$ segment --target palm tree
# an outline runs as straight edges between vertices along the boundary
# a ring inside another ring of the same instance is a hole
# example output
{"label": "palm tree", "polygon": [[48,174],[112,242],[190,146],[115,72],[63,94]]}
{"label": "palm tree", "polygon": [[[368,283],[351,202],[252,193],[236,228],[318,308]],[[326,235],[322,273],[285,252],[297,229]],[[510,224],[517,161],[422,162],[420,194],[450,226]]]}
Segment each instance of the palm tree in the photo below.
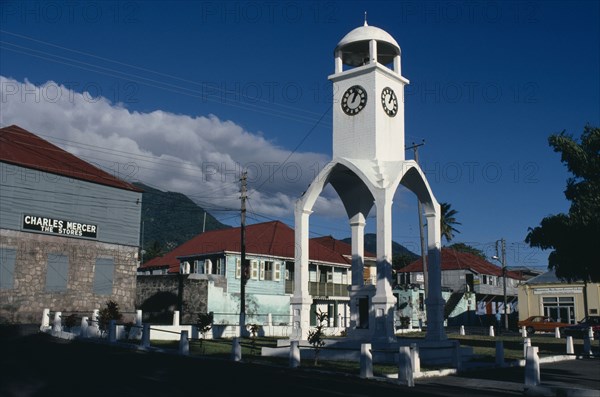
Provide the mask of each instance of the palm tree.
{"label": "palm tree", "polygon": [[461,233],[454,226],[462,224],[457,222],[455,216],[458,212],[451,208],[451,204],[447,203],[440,203],[441,211],[440,223],[441,231],[441,237],[446,239],[447,242],[450,242],[453,238],[455,233]]}

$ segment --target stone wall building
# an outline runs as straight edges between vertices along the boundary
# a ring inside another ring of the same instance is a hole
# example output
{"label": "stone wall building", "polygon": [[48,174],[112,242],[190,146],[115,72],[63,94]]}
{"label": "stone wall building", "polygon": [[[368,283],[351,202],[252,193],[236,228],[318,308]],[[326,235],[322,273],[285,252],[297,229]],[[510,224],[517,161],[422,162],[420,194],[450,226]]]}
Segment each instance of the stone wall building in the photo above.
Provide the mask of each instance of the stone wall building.
{"label": "stone wall building", "polygon": [[24,129],[14,125],[0,129],[0,323],[39,323],[44,308],[64,313],[84,313],[88,315],[94,310],[105,306],[108,300],[116,301],[123,312],[134,311],[142,193],[138,188],[105,172]]}

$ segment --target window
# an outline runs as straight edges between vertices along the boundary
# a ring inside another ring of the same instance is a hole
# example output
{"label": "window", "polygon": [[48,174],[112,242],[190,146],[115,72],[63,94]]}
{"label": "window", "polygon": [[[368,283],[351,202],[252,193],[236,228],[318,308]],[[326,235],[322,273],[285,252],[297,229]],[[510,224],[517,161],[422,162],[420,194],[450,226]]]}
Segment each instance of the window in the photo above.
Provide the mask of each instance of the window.
{"label": "window", "polygon": [[68,273],[68,258],[66,255],[58,254],[49,254],[48,258],[46,280],[46,291],[53,292],[57,292],[66,291],[67,287]]}
{"label": "window", "polygon": [[200,274],[205,274],[205,261],[203,260],[195,260],[194,262],[193,273]]}
{"label": "window", "polygon": [[114,269],[115,267],[113,258],[97,258],[95,265],[94,273],[93,290],[95,294],[102,295],[111,295],[112,293],[114,276]]}
{"label": "window", "polygon": [[251,279],[257,280],[259,276],[259,264],[256,260],[252,260],[251,263]]}
{"label": "window", "polygon": [[236,265],[235,278],[237,279],[241,278],[241,260],[240,258],[236,258]]}
{"label": "window", "polygon": [[215,274],[219,275],[223,275],[225,274],[225,270],[223,264],[223,260],[222,258],[218,258],[216,261],[215,268]]}
{"label": "window", "polygon": [[16,257],[16,250],[9,248],[0,248],[0,290],[8,289],[12,289],[14,286],[14,272]]}
{"label": "window", "polygon": [[574,312],[574,297],[543,297],[542,300],[544,312],[545,316],[553,318],[560,322],[575,323],[576,318]]}
{"label": "window", "polygon": [[260,266],[259,279],[261,280],[265,280],[265,263],[264,261],[260,261]]}
{"label": "window", "polygon": [[270,261],[266,261],[263,263],[261,263],[261,278],[265,280],[274,281],[280,281],[281,277],[281,263],[277,262]]}

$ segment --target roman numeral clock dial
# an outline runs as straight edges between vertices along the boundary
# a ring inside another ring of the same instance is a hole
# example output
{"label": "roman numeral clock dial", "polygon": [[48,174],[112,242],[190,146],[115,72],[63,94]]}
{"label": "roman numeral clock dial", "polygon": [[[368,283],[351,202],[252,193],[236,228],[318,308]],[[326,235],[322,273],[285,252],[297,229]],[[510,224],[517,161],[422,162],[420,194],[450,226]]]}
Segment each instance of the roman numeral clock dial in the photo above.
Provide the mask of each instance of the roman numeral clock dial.
{"label": "roman numeral clock dial", "polygon": [[366,106],[367,100],[367,94],[364,88],[358,85],[354,85],[346,90],[342,97],[341,102],[341,106],[343,111],[348,115],[352,116],[357,114]]}
{"label": "roman numeral clock dial", "polygon": [[396,95],[392,89],[387,87],[382,90],[381,98],[382,104],[384,110],[388,116],[393,117],[397,114],[398,108],[398,103]]}

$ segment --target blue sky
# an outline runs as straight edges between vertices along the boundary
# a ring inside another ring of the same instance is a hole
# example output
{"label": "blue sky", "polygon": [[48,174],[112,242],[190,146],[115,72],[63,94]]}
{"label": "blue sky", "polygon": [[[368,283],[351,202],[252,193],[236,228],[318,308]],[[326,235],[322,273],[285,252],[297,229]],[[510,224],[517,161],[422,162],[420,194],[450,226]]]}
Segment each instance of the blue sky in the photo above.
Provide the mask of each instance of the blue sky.
{"label": "blue sky", "polygon": [[[563,194],[568,172],[546,142],[549,135],[565,130],[578,137],[586,123],[600,126],[600,8],[598,2],[435,1],[355,2],[351,1],[227,2],[5,2],[0,5],[1,125],[17,124],[128,180],[139,180],[161,189],[184,192],[231,226],[239,223],[239,186],[236,175],[243,166],[250,170],[250,222],[278,219],[293,226],[293,204],[319,169],[331,159],[331,86],[326,77],[333,73],[333,49],[344,35],[363,23],[365,10],[369,24],[384,29],[396,39],[402,50],[402,74],[411,81],[405,94],[406,144],[425,142],[419,153],[421,164],[438,201],[451,203],[461,224],[453,242],[466,242],[492,254],[495,240],[506,238],[508,265],[545,266],[548,253],[528,248],[523,241],[529,227],[536,226],[544,216],[569,209]],[[418,253],[418,228],[415,196],[400,190],[394,201],[394,239]],[[327,191],[310,221],[313,235],[349,236],[349,228],[334,193]],[[367,231],[372,231],[374,220],[368,219]]]}

